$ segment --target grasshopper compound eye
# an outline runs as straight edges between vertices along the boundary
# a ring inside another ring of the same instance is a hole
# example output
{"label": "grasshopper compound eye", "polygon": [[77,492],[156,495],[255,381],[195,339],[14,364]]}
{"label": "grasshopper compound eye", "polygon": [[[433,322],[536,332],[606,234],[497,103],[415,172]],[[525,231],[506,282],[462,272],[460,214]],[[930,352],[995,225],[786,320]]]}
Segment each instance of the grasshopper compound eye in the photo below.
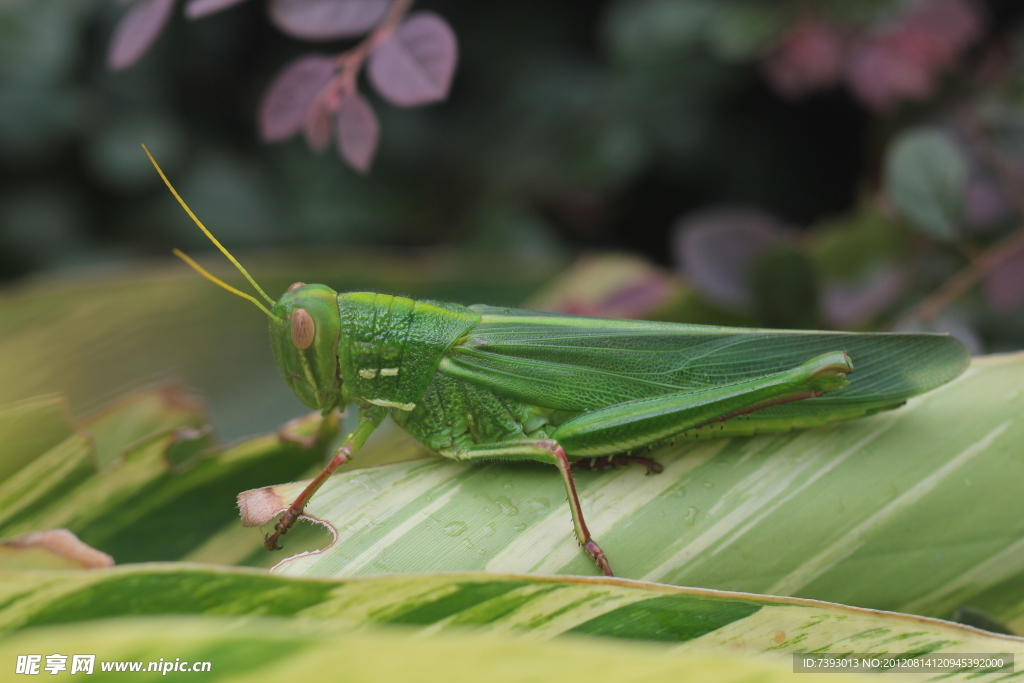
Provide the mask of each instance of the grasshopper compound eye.
{"label": "grasshopper compound eye", "polygon": [[312,345],[315,334],[315,324],[311,315],[305,309],[297,308],[291,313],[291,330],[292,340],[296,348],[303,351]]}
{"label": "grasshopper compound eye", "polygon": [[287,288],[286,292],[291,292],[297,289],[306,285],[306,283],[300,282],[295,282]]}

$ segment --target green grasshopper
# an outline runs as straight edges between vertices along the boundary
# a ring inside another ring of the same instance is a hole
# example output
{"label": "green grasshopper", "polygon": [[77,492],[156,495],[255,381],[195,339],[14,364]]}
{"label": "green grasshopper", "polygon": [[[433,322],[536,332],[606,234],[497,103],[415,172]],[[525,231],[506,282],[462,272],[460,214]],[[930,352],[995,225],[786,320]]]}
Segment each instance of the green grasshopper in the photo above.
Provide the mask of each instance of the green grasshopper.
{"label": "green grasshopper", "polygon": [[[826,332],[735,328],[580,317],[482,305],[466,306],[367,292],[339,293],[321,284],[294,283],[275,303],[194,215],[150,156],[162,179],[189,216],[267,301],[270,307],[214,277],[177,249],[175,253],[210,281],[252,302],[269,316],[273,352],[286,382],[304,404],[325,414],[354,403],[358,408],[358,425],[340,444],[330,462],[291,504],[264,543],[271,550],[298,519],[312,496],[337,468],[351,459],[387,415],[435,454],[465,462],[496,459],[537,461],[557,466],[565,486],[577,540],[605,575],[613,575],[608,559],[586,525],[570,466],[576,460],[600,459],[600,465],[646,462],[649,472],[661,470],[658,464],[630,453],[672,439],[789,431],[862,416],[893,408],[960,375],[970,361],[966,347],[948,335]],[[849,380],[854,358],[858,373]]]}

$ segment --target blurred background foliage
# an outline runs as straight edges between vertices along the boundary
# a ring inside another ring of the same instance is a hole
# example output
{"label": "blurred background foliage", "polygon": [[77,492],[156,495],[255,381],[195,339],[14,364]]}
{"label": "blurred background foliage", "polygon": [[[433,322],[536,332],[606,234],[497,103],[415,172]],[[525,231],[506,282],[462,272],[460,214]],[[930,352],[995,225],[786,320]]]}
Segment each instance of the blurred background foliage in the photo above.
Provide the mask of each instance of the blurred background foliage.
{"label": "blurred background foliage", "polygon": [[186,20],[179,2],[165,31],[138,64],[114,73],[106,67],[106,49],[125,7],[111,0],[9,0],[0,5],[0,279],[11,282],[42,271],[101,268],[167,255],[173,246],[198,253],[210,247],[169,198],[138,146],[146,143],[193,208],[244,263],[253,249],[363,247],[484,249],[491,259],[554,266],[583,252],[622,251],[642,256],[656,267],[590,259],[538,305],[577,312],[740,324],[847,329],[923,329],[953,331],[977,353],[1024,347],[1024,6],[1015,0],[614,0],[587,2],[421,0],[414,5],[442,15],[458,36],[458,64],[448,101],[428,107],[400,110],[362,86],[380,119],[381,140],[371,171],[361,176],[331,152],[315,154],[296,139],[267,146],[259,141],[256,112],[263,92],[283,66],[307,53],[339,53],[355,40],[307,42],[286,36],[270,23],[263,0],[243,2],[196,21]]}

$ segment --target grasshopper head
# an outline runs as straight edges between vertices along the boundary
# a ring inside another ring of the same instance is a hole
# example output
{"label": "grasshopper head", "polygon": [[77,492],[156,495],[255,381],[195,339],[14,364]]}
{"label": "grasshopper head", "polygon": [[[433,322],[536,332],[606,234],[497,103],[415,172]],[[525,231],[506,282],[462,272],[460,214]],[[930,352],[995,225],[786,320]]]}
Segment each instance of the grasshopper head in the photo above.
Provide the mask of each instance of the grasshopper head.
{"label": "grasshopper head", "polygon": [[325,286],[296,283],[275,303],[241,265],[201,222],[178,194],[144,144],[144,150],[173,196],[206,236],[238,269],[272,308],[268,308],[254,297],[238,290],[208,272],[189,257],[175,248],[174,253],[211,282],[234,294],[250,301],[270,317],[271,342],[276,359],[286,381],[301,401],[311,408],[326,412],[337,406],[341,400],[341,382],[338,371],[337,346],[340,334],[340,315],[337,302],[337,293]]}
{"label": "grasshopper head", "polygon": [[341,400],[341,384],[338,371],[337,348],[340,332],[340,318],[336,292],[325,285],[296,283],[274,305],[270,328],[271,342],[274,354],[286,382],[301,401],[311,408],[326,411],[336,407]]}

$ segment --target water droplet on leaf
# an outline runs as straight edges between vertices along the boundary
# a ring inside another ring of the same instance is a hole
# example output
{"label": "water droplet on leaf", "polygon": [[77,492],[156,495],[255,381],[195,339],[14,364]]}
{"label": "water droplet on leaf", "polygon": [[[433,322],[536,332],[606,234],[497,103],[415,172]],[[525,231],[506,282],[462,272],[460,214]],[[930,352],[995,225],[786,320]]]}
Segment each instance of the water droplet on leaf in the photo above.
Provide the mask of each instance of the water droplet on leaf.
{"label": "water droplet on leaf", "polygon": [[687,508],[684,518],[684,521],[689,525],[693,525],[699,512],[698,508],[691,506]]}
{"label": "water droplet on leaf", "polygon": [[456,522],[452,522],[446,525],[443,530],[446,535],[454,537],[461,535],[467,528],[467,525],[462,522],[458,521]]}

